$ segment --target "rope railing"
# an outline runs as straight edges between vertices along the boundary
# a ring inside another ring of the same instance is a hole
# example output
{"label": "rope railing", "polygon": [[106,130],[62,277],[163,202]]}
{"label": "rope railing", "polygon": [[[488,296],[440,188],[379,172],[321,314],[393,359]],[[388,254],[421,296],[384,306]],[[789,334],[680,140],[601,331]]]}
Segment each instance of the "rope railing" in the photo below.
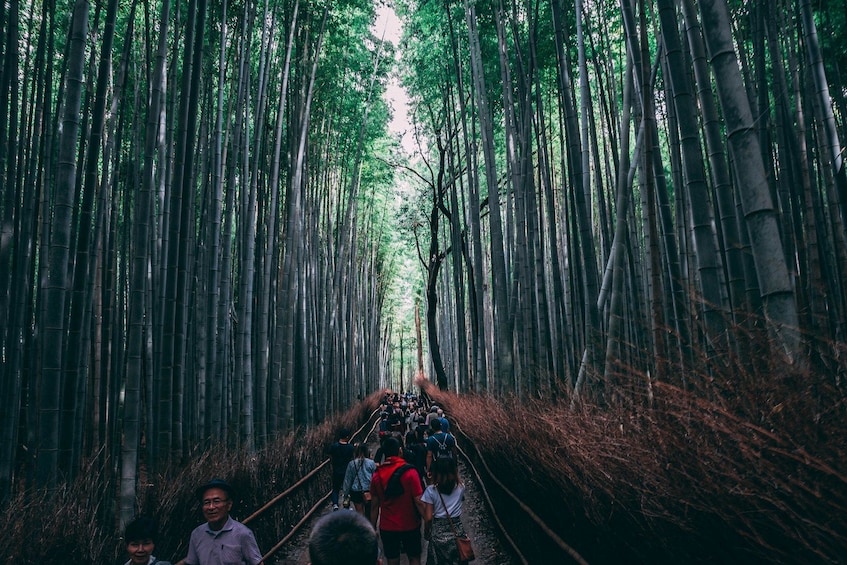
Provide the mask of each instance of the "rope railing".
{"label": "rope railing", "polygon": [[[321,463],[300,479],[285,490],[266,503],[252,514],[243,520],[242,523],[247,524],[260,516],[269,509],[277,504],[307,482],[324,468],[330,464],[330,459],[328,458]],[[374,410],[363,425],[359,428],[351,435],[351,439],[362,433],[369,425],[374,426],[371,422],[378,412]]]}
{"label": "rope railing", "polygon": [[329,498],[332,492],[329,492],[319,500],[303,517],[299,522],[292,527],[291,531],[276,544],[268,553],[263,556],[263,561],[265,562],[284,546],[299,530],[321,507]]}
{"label": "rope railing", "polygon": [[[331,495],[331,490],[321,498],[292,528],[287,535],[280,540],[268,553],[262,557],[265,562],[289,542],[291,539],[327,501]],[[330,459],[328,458],[309,473],[283,492],[267,503],[244,521],[244,523],[253,519],[277,503],[311,478],[330,463]],[[370,429],[365,436],[366,439],[376,426],[378,419],[372,423],[371,422],[377,414],[377,409],[369,417],[366,422],[351,435],[351,440],[357,436],[370,426]]]}
{"label": "rope railing", "polygon": [[[588,565],[587,561],[573,548],[560,537],[528,506],[521,500],[500,480],[496,477],[487,464],[483,455],[475,448],[477,457],[490,478],[539,528],[544,534],[575,561],[581,565]],[[503,526],[498,518],[484,484],[471,460],[463,450],[457,448],[477,477],[479,485],[487,500],[500,530],[515,550],[522,561],[528,563],[519,550],[516,545]],[[473,445],[472,441],[459,428],[458,431],[464,439]]]}
{"label": "rope railing", "polygon": [[[456,433],[461,434],[463,442],[473,447],[474,455],[485,471],[488,478],[502,490],[537,526],[539,531],[546,535],[553,543],[580,565],[587,565],[585,559],[573,548],[563,540],[530,508],[517,497],[501,480],[496,477],[471,439],[456,425]],[[517,543],[511,536],[499,518],[491,496],[485,485],[482,475],[466,451],[457,446],[457,451],[470,469],[476,479],[486,503],[491,510],[492,517],[504,540],[510,545],[513,552],[524,565],[529,563]],[[331,460],[327,458],[290,486],[267,502],[241,522],[247,524],[255,520],[308,482],[329,465]],[[329,499],[331,492],[326,492],[303,516],[280,541],[262,557],[266,564],[270,558],[283,548]],[[367,439],[376,428],[379,418],[373,419],[379,413],[375,409],[361,427],[351,434],[351,440],[368,430],[362,439]],[[176,564],[182,565],[184,560]]]}

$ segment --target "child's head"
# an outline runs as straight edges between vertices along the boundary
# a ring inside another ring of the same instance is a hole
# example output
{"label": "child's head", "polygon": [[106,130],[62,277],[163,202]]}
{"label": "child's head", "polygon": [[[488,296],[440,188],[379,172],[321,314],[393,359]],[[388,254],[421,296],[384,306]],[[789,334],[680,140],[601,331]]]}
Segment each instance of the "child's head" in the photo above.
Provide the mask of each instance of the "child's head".
{"label": "child's head", "polygon": [[147,564],[155,548],[155,543],[157,536],[157,525],[155,520],[148,516],[140,515],[126,526],[124,535],[124,539],[126,550],[132,564]]}

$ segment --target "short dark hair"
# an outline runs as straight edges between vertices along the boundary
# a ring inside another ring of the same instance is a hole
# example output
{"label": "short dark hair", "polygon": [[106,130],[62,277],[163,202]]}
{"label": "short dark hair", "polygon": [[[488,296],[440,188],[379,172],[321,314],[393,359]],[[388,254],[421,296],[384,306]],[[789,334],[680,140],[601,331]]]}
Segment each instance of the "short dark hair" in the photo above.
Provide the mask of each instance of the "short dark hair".
{"label": "short dark hair", "polygon": [[202,501],[206,491],[215,488],[222,490],[227,493],[227,497],[233,498],[234,490],[232,486],[225,480],[218,478],[214,478],[207,483],[198,487],[195,491],[195,495],[198,500]]}
{"label": "short dark hair", "polygon": [[396,437],[390,436],[385,439],[382,444],[383,453],[387,456],[395,456],[399,455],[400,451],[400,442]]}
{"label": "short dark hair", "polygon": [[374,565],[378,558],[378,542],[376,532],[368,520],[357,512],[345,511],[327,514],[318,521],[313,528],[308,541],[308,547],[309,557],[312,565]]}
{"label": "short dark hair", "polygon": [[124,543],[128,545],[131,542],[135,542],[151,540],[155,543],[157,539],[157,533],[158,525],[156,519],[150,516],[144,515],[139,515],[126,526],[124,534]]}
{"label": "short dark hair", "polygon": [[354,457],[358,458],[359,457],[366,457],[364,458],[370,457],[370,450],[368,446],[364,441],[360,443],[356,444],[354,452]]}
{"label": "short dark hair", "polygon": [[432,430],[436,430],[440,431],[442,428],[442,423],[440,419],[436,417],[437,418],[431,418],[430,423],[430,427]]}

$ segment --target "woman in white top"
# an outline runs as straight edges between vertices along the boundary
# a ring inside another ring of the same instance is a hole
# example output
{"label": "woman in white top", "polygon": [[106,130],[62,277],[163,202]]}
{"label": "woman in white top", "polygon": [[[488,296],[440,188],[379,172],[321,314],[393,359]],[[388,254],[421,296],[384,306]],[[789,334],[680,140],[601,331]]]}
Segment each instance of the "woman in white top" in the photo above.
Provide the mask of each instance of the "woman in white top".
{"label": "woman in white top", "polygon": [[424,505],[425,537],[429,536],[427,559],[427,565],[456,565],[460,563],[456,541],[456,535],[461,536],[465,534],[461,519],[465,488],[459,479],[456,459],[443,457],[434,461],[430,469],[433,483],[426,488],[421,498]]}

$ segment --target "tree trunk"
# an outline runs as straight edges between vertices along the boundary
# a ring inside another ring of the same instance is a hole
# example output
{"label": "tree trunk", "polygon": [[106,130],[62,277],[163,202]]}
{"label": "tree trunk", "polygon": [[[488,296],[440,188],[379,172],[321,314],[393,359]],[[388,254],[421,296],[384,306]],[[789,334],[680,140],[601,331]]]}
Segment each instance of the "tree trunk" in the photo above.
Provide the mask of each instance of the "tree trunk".
{"label": "tree trunk", "polygon": [[[23,386],[21,371],[22,346],[25,330],[26,296],[30,295],[32,284],[29,274],[35,232],[35,203],[38,197],[35,186],[30,181],[22,185],[17,177],[25,168],[17,163],[17,142],[18,88],[11,88],[12,78],[19,74],[19,1],[11,0],[6,25],[4,57],[0,78],[0,188],[0,201],[2,205],[2,219],[0,225],[0,312],[7,312],[0,324],[0,349],[6,352],[4,363],[0,364],[0,397],[7,399],[7,407],[0,419],[0,504],[7,502],[12,489]],[[40,31],[36,57],[38,77],[31,82],[41,85],[41,69],[44,62],[46,17],[43,17]],[[41,124],[36,120],[33,137],[39,140]],[[36,115],[44,102],[37,98]],[[23,186],[22,195],[16,190],[16,186]],[[30,162],[35,163],[37,159],[33,155]],[[24,205],[19,207],[20,195]],[[34,142],[31,147],[38,147],[38,142]]]}
{"label": "tree trunk", "polygon": [[117,11],[117,0],[109,0],[105,24],[89,138],[87,146],[80,216],[70,308],[70,323],[64,372],[66,392],[63,399],[62,421],[61,425],[65,455],[63,465],[70,470],[69,476],[73,477],[79,462],[82,433],[80,414],[84,407],[82,398],[78,398],[77,390],[84,389],[87,377],[91,308],[93,286],[90,282],[96,279],[91,254],[100,244],[93,230],[97,229],[93,221],[100,153],[104,127],[107,90],[112,74],[112,49]]}
{"label": "tree trunk", "polygon": [[829,151],[830,161],[838,197],[843,226],[847,226],[847,170],[845,166],[844,156],[838,135],[824,64],[820,51],[815,23],[810,0],[799,0],[806,48],[812,75],[818,99],[816,106],[820,113],[820,119],[824,137]]}
{"label": "tree trunk", "polygon": [[699,103],[701,109],[713,188],[723,239],[723,253],[727,272],[730,309],[734,316],[739,312],[749,311],[750,306],[747,302],[745,289],[746,285],[738,220],[734,203],[734,192],[729,171],[719,117],[711,87],[711,77],[706,60],[704,41],[696,15],[693,0],[681,0],[687,37],[692,56]]}
{"label": "tree trunk", "polygon": [[[151,78],[151,91],[145,130],[145,159],[139,191],[136,197],[133,221],[132,242],[133,255],[129,266],[130,270],[131,289],[128,308],[127,366],[125,379],[123,440],[121,444],[121,469],[119,486],[120,506],[120,524],[126,524],[135,514],[136,486],[141,435],[141,386],[145,379],[144,371],[146,354],[145,331],[147,322],[145,318],[152,310],[148,297],[150,296],[149,273],[151,268],[150,235],[157,135],[162,102],[165,74],[165,54],[168,24],[170,13],[170,0],[165,0],[162,4],[157,55],[154,72]],[[151,427],[154,421],[148,421],[146,441],[151,442]],[[151,373],[147,372],[146,381],[150,382]]]}
{"label": "tree trunk", "polygon": [[777,216],[772,203],[748,99],[745,91],[732,41],[730,20],[725,0],[701,0],[700,6],[703,28],[721,104],[726,121],[729,146],[736,168],[741,195],[741,201],[751,242],[761,294],[772,335],[789,359],[800,365],[800,339],[798,333],[798,318],[791,282],[782,247]]}
{"label": "tree trunk", "polygon": [[450,31],[453,68],[457,78],[458,100],[466,160],[468,198],[468,229],[471,249],[464,250],[467,267],[469,272],[468,285],[469,302],[471,306],[471,361],[474,367],[471,378],[476,390],[486,390],[490,383],[484,318],[485,314],[485,288],[483,270],[483,257],[481,231],[481,211],[478,166],[478,153],[475,133],[468,124],[470,109],[465,105],[466,94],[458,49],[459,40],[455,33],[451,12],[448,5],[446,11]]}
{"label": "tree trunk", "polygon": [[38,484],[52,489],[56,486],[59,472],[60,426],[60,411],[62,395],[63,343],[65,328],[65,305],[69,289],[68,268],[72,214],[76,181],[76,166],[75,157],[78,140],[85,57],[85,43],[87,38],[89,3],[85,0],[77,0],[74,5],[66,80],[63,126],[58,149],[58,165],[54,195],[53,216],[44,293],[41,382],[38,388],[39,429],[38,433],[36,479]]}
{"label": "tree trunk", "polygon": [[487,98],[478,31],[475,5],[465,0],[465,10],[468,29],[472,76],[474,83],[474,95],[477,103],[480,119],[480,127],[485,165],[485,175],[488,191],[489,223],[491,246],[491,264],[493,295],[495,350],[494,355],[498,388],[514,390],[514,382],[512,340],[509,306],[503,232],[495,158],[494,135],[491,112]]}
{"label": "tree trunk", "polygon": [[712,230],[714,219],[708,194],[697,120],[697,111],[690,94],[688,71],[681,49],[676,12],[673,0],[657,0],[664,48],[681,140],[683,176],[690,205],[692,237],[695,243],[701,301],[700,308],[703,313],[709,346],[722,358],[728,353],[725,322],[728,312],[724,304],[721,289],[722,272],[720,268],[715,237]]}

